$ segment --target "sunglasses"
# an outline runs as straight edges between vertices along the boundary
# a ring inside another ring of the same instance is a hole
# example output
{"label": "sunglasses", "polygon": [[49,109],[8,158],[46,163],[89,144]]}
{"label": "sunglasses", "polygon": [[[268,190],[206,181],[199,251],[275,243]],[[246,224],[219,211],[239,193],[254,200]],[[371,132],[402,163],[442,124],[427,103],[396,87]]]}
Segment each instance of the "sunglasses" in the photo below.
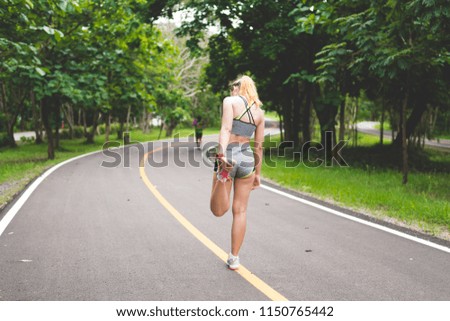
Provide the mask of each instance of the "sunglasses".
{"label": "sunglasses", "polygon": [[232,89],[233,91],[234,87],[239,87],[240,86],[240,82],[235,82],[237,83],[233,83],[230,88],[231,91]]}

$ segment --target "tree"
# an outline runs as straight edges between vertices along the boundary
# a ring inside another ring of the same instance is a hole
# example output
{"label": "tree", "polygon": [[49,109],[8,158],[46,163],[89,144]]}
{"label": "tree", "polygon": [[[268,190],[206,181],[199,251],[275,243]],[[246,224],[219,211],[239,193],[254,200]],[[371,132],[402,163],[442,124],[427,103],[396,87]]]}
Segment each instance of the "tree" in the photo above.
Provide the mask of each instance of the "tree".
{"label": "tree", "polygon": [[[400,116],[399,130],[394,143],[402,152],[403,183],[406,184],[408,171],[406,141],[413,133],[428,105],[448,105],[448,82],[445,77],[445,73],[448,69],[448,56],[449,38],[448,33],[444,32],[450,14],[448,10],[440,10],[445,7],[445,1],[420,1],[392,0],[381,3],[377,1],[360,1],[351,8],[357,9],[352,14],[336,19],[339,24],[343,39],[354,47],[351,54],[353,58],[348,67],[354,77],[362,78],[365,83],[376,81],[379,85],[379,94],[383,95],[383,102],[390,104]],[[338,7],[349,6],[347,1],[339,2]]]}
{"label": "tree", "polygon": [[[183,24],[180,29],[180,34],[191,36],[189,45],[195,48],[196,43],[202,38],[209,26],[214,25],[218,27],[219,32],[209,38],[209,45],[210,63],[206,70],[206,76],[214,91],[221,94],[228,93],[229,82],[236,78],[240,74],[249,74],[255,78],[261,98],[267,107],[278,108],[284,116],[286,138],[295,141],[297,145],[299,141],[298,134],[299,130],[300,106],[298,98],[298,89],[295,82],[285,83],[289,76],[298,69],[300,61],[296,56],[300,44],[291,37],[293,18],[288,15],[293,7],[290,1],[269,2],[265,1],[249,1],[244,4],[239,1],[218,2],[208,1],[200,2],[190,1],[184,6],[194,11],[195,19]],[[265,65],[270,68],[260,68]]]}
{"label": "tree", "polygon": [[[14,138],[14,128],[17,118],[24,108],[24,102],[32,88],[33,81],[45,74],[41,67],[41,62],[38,57],[38,48],[27,37],[34,32],[30,30],[30,18],[33,7],[33,3],[29,1],[16,1],[2,0],[0,3],[0,15],[2,19],[0,27],[0,111],[5,119],[7,135],[10,146],[15,147],[16,145]],[[45,31],[50,33],[55,30],[46,27]]]}
{"label": "tree", "polygon": [[[102,114],[107,115],[107,121],[113,115],[118,117],[123,124],[129,114],[137,114],[143,108],[155,108],[157,80],[153,77],[155,73],[160,74],[173,70],[178,61],[174,62],[171,45],[163,39],[160,32],[153,25],[154,20],[165,11],[169,11],[174,1],[138,1],[131,0],[109,1],[35,1],[1,1],[0,12],[2,16],[0,27],[0,55],[2,59],[0,63],[0,116],[6,120],[9,140],[14,146],[13,131],[20,114],[26,115],[25,106],[40,107],[48,143],[48,158],[54,158],[54,150],[58,145],[59,130],[61,121],[61,105],[67,115],[71,117],[74,109],[79,111],[84,123],[87,142],[93,142],[97,125]],[[172,77],[165,82],[167,87],[178,80]],[[24,104],[28,99],[32,104]],[[35,117],[40,113],[34,112]],[[73,119],[69,123],[72,127]]]}
{"label": "tree", "polygon": [[[164,38],[170,40],[176,50],[173,51],[174,57],[177,62],[173,67],[174,82],[168,88],[172,87],[183,95],[185,103],[183,104],[190,114],[186,113],[177,113],[178,115],[187,118],[191,117],[196,118],[201,117],[203,125],[213,125],[219,117],[220,100],[211,90],[211,86],[206,78],[205,70],[209,63],[208,55],[206,50],[206,43],[201,43],[200,47],[204,50],[192,51],[185,45],[189,38],[176,36],[176,26],[171,23],[158,24],[158,27],[162,32]],[[180,116],[174,118],[181,120]]]}

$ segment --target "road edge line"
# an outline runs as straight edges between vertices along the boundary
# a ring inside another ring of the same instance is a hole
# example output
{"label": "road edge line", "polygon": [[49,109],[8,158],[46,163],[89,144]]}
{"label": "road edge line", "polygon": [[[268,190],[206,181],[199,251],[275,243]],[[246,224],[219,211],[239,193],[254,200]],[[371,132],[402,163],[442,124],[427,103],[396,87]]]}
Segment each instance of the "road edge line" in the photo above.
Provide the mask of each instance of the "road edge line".
{"label": "road edge line", "polygon": [[82,155],[76,156],[54,165],[48,169],[34,180],[29,187],[25,189],[20,197],[15,201],[13,205],[3,217],[0,221],[0,237],[25,203],[32,194],[41,183],[50,175],[55,171],[66,164],[81,158],[89,156],[96,153],[102,152],[103,150],[99,151],[90,152]]}
{"label": "road edge line", "polygon": [[[12,205],[3,216],[0,216],[0,237],[6,229],[17,213],[25,203],[34,191],[40,184],[46,178],[52,173],[59,168],[66,164],[78,159],[92,155],[98,153],[103,153],[105,149],[101,149],[96,151],[89,152],[85,154],[79,155],[56,164],[51,167],[32,180],[27,187],[18,193],[18,198],[14,199],[14,198],[9,202],[14,205]],[[169,141],[169,139],[163,139],[161,140],[141,142],[139,143],[143,144],[153,142],[160,142]],[[109,148],[112,150],[122,149],[126,147],[132,146],[131,144],[129,145],[124,145],[117,147]],[[5,208],[1,209],[4,210],[11,205],[7,203]]]}
{"label": "road edge line", "polygon": [[261,184],[261,188],[262,188],[302,203],[319,209],[335,215],[358,223],[375,228],[394,235],[425,245],[445,252],[450,253],[450,248],[407,234],[381,225],[358,218],[324,206],[301,198],[288,193],[266,185]]}

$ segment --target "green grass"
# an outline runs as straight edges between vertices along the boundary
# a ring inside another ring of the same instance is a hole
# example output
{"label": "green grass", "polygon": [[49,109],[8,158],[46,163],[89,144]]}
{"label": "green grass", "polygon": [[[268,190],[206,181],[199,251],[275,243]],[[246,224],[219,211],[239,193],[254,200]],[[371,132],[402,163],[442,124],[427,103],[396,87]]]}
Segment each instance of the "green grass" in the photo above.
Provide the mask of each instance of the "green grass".
{"label": "green grass", "polygon": [[[386,130],[391,130],[389,122],[384,122],[383,129]],[[374,128],[380,130],[381,128],[381,124],[379,123],[375,125]]]}
{"label": "green grass", "polygon": [[269,118],[275,120],[279,120],[279,117],[277,113],[273,111],[265,111],[265,113],[264,113],[266,118]]}
{"label": "green grass", "polygon": [[[79,155],[99,150],[101,150],[105,140],[105,135],[95,136],[95,144],[86,144],[84,139],[60,140],[60,149],[55,151],[55,160],[47,160],[47,143],[37,145],[33,143],[19,143],[17,148],[0,147],[0,209],[8,202],[31,181],[52,166],[63,161]],[[131,141],[144,142],[158,139],[159,133],[159,129],[153,129],[150,133],[146,134],[139,130],[135,130],[131,131]],[[186,137],[194,133],[192,128],[181,128],[174,130],[173,135],[177,134],[181,137]],[[219,128],[208,128],[204,130],[204,135],[214,134],[218,133]],[[122,146],[122,141],[117,139],[117,134],[112,134],[109,141],[118,141]],[[160,139],[165,139],[165,131],[163,131]]]}
{"label": "green grass", "polygon": [[407,186],[402,184],[402,175],[395,167],[396,156],[391,155],[389,147],[371,146],[369,138],[365,137],[358,144],[358,148],[346,147],[342,154],[350,167],[328,167],[322,166],[314,168],[307,167],[304,163],[296,162],[296,167],[286,168],[286,157],[272,157],[273,165],[269,161],[269,157],[266,153],[262,171],[263,176],[282,185],[346,207],[384,219],[393,219],[398,223],[417,228],[422,231],[435,235],[447,238],[450,232],[450,204],[449,200],[450,182],[450,153],[432,150],[411,152],[412,168]]}
{"label": "green grass", "polygon": [[[375,135],[371,135],[365,134],[358,132],[358,135],[357,146],[370,146],[375,145],[380,143],[380,139],[379,136]],[[392,139],[383,138],[383,143],[384,145],[389,144],[391,143]],[[347,146],[353,146],[353,141],[347,137],[346,136],[347,141],[348,139]]]}

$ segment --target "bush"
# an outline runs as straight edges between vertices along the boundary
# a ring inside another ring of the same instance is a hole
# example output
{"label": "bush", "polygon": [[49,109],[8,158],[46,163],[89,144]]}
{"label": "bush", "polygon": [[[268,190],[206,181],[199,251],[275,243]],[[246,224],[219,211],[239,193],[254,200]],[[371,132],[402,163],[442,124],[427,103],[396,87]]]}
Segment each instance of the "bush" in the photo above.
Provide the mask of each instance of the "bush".
{"label": "bush", "polygon": [[97,128],[98,133],[101,135],[103,135],[106,131],[106,124],[100,124]]}
{"label": "bush", "polygon": [[59,135],[60,135],[60,139],[70,139],[69,129],[67,128],[63,128],[65,129],[60,130]]}
{"label": "bush", "polygon": [[[81,126],[74,126],[73,129],[73,138],[83,138],[84,136],[84,128]],[[70,139],[70,131],[68,127],[63,129],[59,132],[61,140],[62,139]]]}
{"label": "bush", "polygon": [[[0,131],[6,131],[6,115],[2,112],[0,110]],[[3,137],[3,135],[4,134],[0,133],[0,137]]]}
{"label": "bush", "polygon": [[4,147],[9,145],[9,141],[8,136],[6,133],[0,133],[0,147]]}
{"label": "bush", "polygon": [[85,136],[84,133],[84,128],[81,126],[74,126],[73,130],[74,138],[83,138]]}
{"label": "bush", "polygon": [[33,137],[28,137],[22,136],[21,138],[20,136],[20,140],[23,144],[26,143],[33,143],[35,141],[35,137],[31,136]]}
{"label": "bush", "polygon": [[[119,131],[120,127],[120,124],[118,123],[112,123],[110,126],[110,136],[111,134],[115,134]],[[98,127],[98,131],[100,135],[104,135],[106,132],[106,124],[100,124]]]}

